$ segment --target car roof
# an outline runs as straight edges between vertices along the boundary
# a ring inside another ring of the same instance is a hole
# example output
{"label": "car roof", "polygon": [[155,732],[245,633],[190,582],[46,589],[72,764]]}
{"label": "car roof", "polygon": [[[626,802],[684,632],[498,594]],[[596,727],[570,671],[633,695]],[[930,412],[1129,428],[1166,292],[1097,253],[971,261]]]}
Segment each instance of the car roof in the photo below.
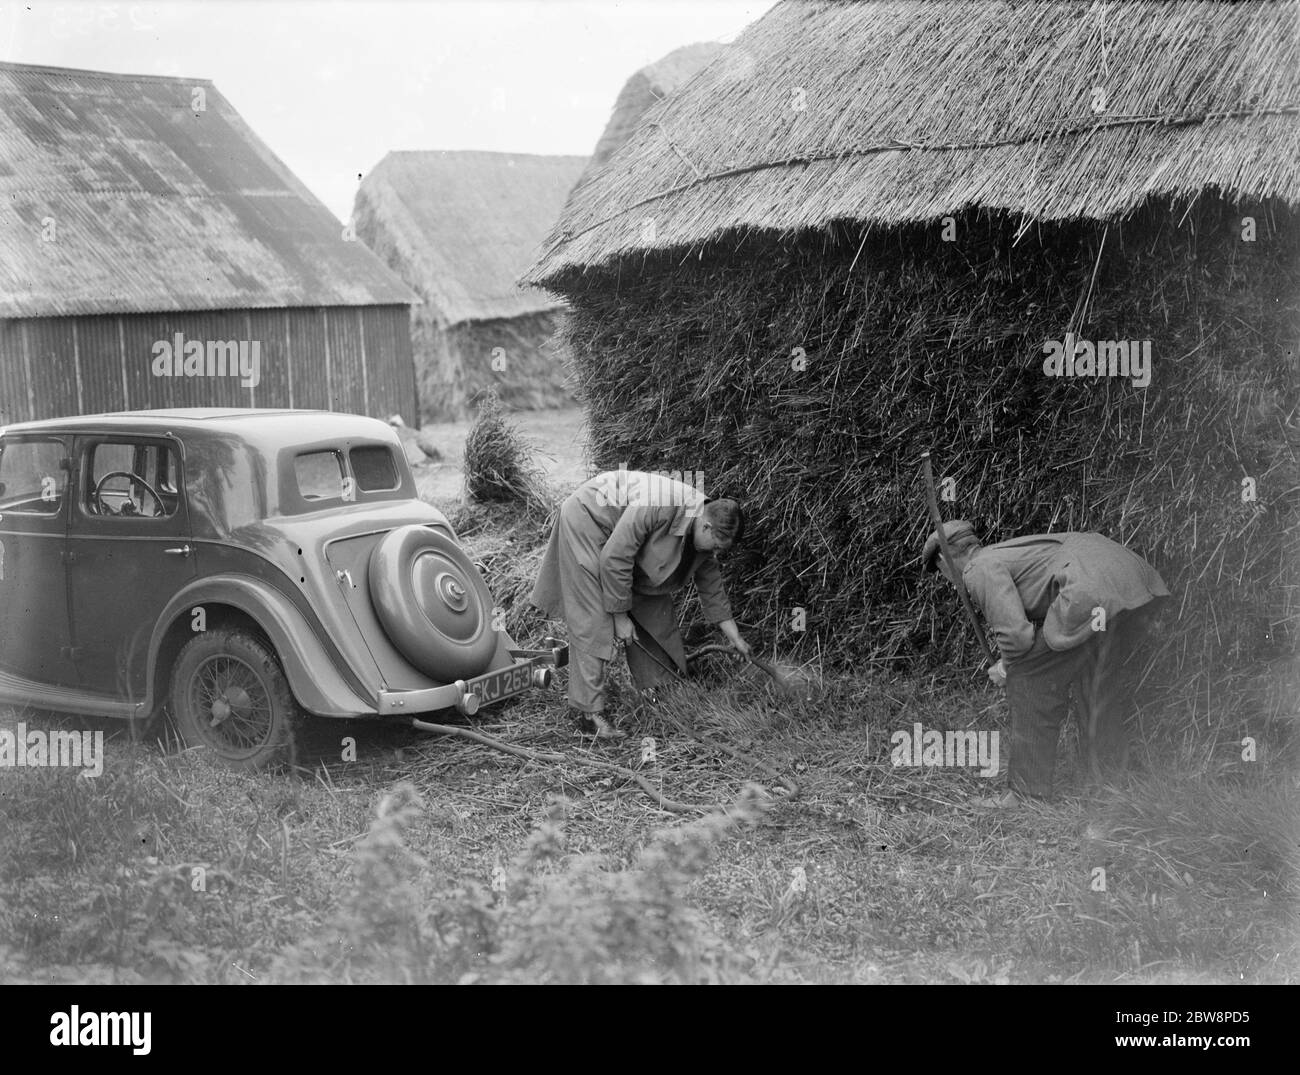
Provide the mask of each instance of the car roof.
{"label": "car roof", "polygon": [[309,441],[333,437],[368,437],[389,440],[394,435],[387,423],[363,416],[327,411],[245,408],[175,408],[171,409],[115,412],[14,423],[0,429],[0,434],[47,432],[171,433],[222,434],[262,441],[270,439],[282,442]]}

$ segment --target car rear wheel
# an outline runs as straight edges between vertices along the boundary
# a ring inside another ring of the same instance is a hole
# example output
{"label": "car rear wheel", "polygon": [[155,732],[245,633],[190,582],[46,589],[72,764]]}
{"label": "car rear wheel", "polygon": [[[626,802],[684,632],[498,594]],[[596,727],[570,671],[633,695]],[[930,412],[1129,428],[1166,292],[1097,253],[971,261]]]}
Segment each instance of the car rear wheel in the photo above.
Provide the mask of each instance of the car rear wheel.
{"label": "car rear wheel", "polygon": [[250,632],[239,629],[206,631],[189,642],[180,652],[173,669],[170,692],[172,712],[178,731],[188,746],[204,746],[234,768],[257,770],[292,762],[294,735],[302,715],[274,652]]}

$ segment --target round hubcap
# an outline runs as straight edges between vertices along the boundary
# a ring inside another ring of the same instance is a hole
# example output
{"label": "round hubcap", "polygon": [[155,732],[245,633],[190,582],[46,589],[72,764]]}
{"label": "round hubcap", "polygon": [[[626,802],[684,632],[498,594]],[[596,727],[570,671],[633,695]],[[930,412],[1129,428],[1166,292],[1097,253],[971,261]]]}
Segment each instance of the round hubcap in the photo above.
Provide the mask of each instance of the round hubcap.
{"label": "round hubcap", "polygon": [[447,572],[438,576],[435,585],[440,598],[451,608],[455,611],[462,612],[468,607],[468,593],[456,578]]}

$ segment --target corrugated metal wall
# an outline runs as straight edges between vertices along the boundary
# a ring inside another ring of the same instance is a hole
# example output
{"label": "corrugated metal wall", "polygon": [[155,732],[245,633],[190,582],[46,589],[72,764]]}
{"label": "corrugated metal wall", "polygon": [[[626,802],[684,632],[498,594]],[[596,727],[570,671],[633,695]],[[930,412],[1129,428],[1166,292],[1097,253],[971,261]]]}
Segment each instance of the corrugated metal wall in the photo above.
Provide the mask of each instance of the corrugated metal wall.
{"label": "corrugated metal wall", "polygon": [[[246,406],[336,410],[382,418],[398,413],[411,426],[419,423],[408,306],[360,306],[350,307],[271,309],[0,320],[0,425],[18,421],[108,411],[197,406]],[[188,341],[258,341],[260,353],[259,382],[252,388],[241,386],[239,376],[161,377],[153,375],[154,345],[159,340],[172,341],[178,332]]]}
{"label": "corrugated metal wall", "polygon": [[[416,377],[412,352],[412,339],[409,307],[400,307],[400,316],[374,316],[390,308],[368,308],[361,320],[362,344],[365,353],[368,382],[367,388],[371,413],[385,418],[393,414],[400,414],[408,425],[418,427],[420,423]],[[408,411],[414,404],[416,413],[408,417]]]}

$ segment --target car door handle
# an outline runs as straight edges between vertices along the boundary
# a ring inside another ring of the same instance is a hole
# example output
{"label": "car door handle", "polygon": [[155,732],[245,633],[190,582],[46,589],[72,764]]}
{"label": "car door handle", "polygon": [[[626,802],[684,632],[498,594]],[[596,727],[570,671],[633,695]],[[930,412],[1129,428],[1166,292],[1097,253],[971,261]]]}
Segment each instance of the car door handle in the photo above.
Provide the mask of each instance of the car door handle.
{"label": "car door handle", "polygon": [[189,544],[178,547],[171,547],[163,550],[164,554],[186,557],[190,556],[193,550]]}

